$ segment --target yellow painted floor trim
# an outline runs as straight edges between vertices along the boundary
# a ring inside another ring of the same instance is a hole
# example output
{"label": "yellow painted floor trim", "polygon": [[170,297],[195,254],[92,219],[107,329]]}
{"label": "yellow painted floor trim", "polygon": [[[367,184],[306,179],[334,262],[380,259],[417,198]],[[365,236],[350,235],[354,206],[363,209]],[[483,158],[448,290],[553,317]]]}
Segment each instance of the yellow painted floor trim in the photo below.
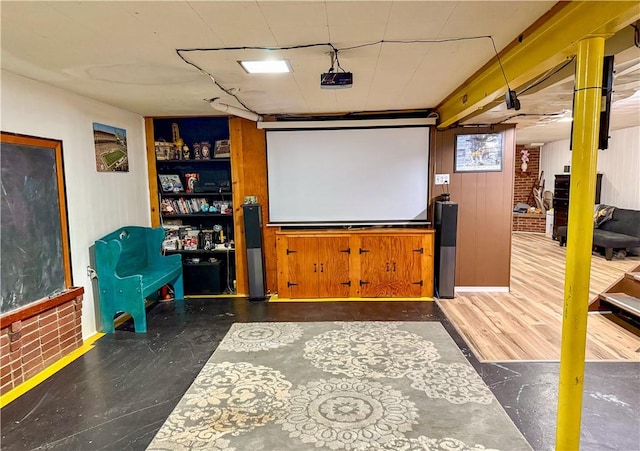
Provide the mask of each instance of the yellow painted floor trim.
{"label": "yellow painted floor trim", "polygon": [[248,296],[241,294],[214,294],[212,295],[185,295],[185,299],[191,299],[204,298],[208,299],[223,298],[244,298]]}
{"label": "yellow painted floor trim", "polygon": [[82,346],[62,358],[24,382],[0,397],[0,408],[3,408],[10,403],[28,391],[35,387],[60,370],[93,348],[96,341],[106,334],[102,333],[96,333],[84,341]]}
{"label": "yellow painted floor trim", "polygon": [[353,301],[364,301],[368,302],[389,301],[401,301],[408,302],[416,301],[418,302],[433,301],[434,299],[430,297],[402,298],[385,298],[381,297],[371,298],[352,297],[342,298],[311,298],[303,299],[279,298],[278,295],[272,295],[268,302],[330,302]]}

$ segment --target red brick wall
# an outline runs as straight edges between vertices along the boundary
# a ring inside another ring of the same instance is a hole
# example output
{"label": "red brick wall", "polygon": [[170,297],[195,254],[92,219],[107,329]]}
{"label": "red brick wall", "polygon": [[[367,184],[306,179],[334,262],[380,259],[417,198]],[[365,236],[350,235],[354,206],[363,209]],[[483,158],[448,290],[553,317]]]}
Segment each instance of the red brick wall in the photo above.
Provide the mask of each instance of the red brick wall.
{"label": "red brick wall", "polygon": [[[517,145],[516,148],[514,162],[515,177],[514,178],[514,208],[517,203],[522,203],[536,207],[535,202],[531,196],[531,202],[529,202],[533,187],[537,185],[539,176],[540,152],[539,147],[531,148],[521,145]],[[546,218],[536,218],[514,215],[513,220],[513,231],[539,232],[545,233]],[[526,149],[529,153],[526,173],[522,171],[522,150]]]}
{"label": "red brick wall", "polygon": [[530,217],[514,215],[513,218],[513,231],[536,232],[545,233],[546,225],[546,216],[539,218]]}
{"label": "red brick wall", "polygon": [[[527,203],[533,187],[538,183],[539,174],[540,148],[527,148],[521,145],[517,145],[515,159],[514,196],[514,206],[518,203]],[[521,158],[522,156],[521,151],[525,149],[529,151],[529,159],[527,171],[523,173],[521,168],[522,162]],[[535,202],[532,201],[531,206],[535,206]]]}
{"label": "red brick wall", "polygon": [[81,295],[64,303],[25,319],[15,321],[0,330],[0,395],[6,393],[82,345],[81,318],[81,312],[83,296]]}

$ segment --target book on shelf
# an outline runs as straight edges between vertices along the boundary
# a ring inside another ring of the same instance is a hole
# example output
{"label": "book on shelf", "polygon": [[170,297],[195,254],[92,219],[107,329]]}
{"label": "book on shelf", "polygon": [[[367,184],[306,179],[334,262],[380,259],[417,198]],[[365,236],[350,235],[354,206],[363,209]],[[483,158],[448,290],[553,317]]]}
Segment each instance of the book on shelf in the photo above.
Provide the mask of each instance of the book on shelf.
{"label": "book on shelf", "polygon": [[209,202],[207,198],[201,197],[188,198],[181,197],[177,198],[163,198],[161,201],[161,212],[163,216],[179,215],[200,214],[213,213],[211,214],[233,215],[232,201],[228,200],[217,200]]}

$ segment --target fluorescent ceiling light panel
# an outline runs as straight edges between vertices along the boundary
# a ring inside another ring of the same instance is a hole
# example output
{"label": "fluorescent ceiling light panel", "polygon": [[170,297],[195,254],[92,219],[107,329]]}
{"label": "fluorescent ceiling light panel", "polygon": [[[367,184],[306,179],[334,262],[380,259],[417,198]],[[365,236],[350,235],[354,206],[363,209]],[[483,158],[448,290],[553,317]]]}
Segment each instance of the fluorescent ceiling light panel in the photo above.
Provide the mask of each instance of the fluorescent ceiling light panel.
{"label": "fluorescent ceiling light panel", "polygon": [[239,63],[247,73],[251,74],[266,73],[287,73],[292,72],[292,70],[288,60],[266,60],[262,61],[239,61]]}

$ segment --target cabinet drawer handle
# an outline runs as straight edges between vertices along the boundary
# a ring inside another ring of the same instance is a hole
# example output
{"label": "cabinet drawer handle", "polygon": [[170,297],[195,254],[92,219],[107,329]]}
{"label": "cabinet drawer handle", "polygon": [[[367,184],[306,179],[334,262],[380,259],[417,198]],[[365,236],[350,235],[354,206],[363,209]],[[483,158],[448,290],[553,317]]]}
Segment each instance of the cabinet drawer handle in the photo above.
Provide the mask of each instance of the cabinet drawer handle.
{"label": "cabinet drawer handle", "polygon": [[322,262],[320,265],[320,272],[324,272],[324,265]]}
{"label": "cabinet drawer handle", "polygon": [[359,253],[361,254],[366,252],[370,252],[370,250],[361,248],[359,248]]}
{"label": "cabinet drawer handle", "polygon": [[413,252],[417,252],[421,254],[425,253],[424,252],[424,248],[420,247],[422,248],[417,249],[413,249]]}
{"label": "cabinet drawer handle", "polygon": [[290,288],[292,286],[296,286],[299,284],[295,283],[287,282],[287,286]]}
{"label": "cabinet drawer handle", "polygon": [[385,265],[385,271],[388,272],[390,271],[389,265],[388,261]]}
{"label": "cabinet drawer handle", "polygon": [[366,281],[364,281],[360,280],[359,282],[360,286],[368,284],[370,284],[370,282]]}
{"label": "cabinet drawer handle", "polygon": [[351,287],[351,281],[347,281],[349,282],[342,282],[339,284],[343,285],[346,285],[350,287]]}
{"label": "cabinet drawer handle", "polygon": [[286,254],[288,255],[293,253],[297,253],[297,251],[289,249],[286,249]]}
{"label": "cabinet drawer handle", "polygon": [[350,254],[351,252],[350,248],[346,248],[348,249],[344,249],[340,250],[340,252]]}
{"label": "cabinet drawer handle", "polygon": [[397,263],[393,262],[392,267],[393,267],[392,271],[395,272],[396,272],[396,264]]}
{"label": "cabinet drawer handle", "polygon": [[412,284],[423,286],[423,280],[418,281],[420,282],[413,282]]}
{"label": "cabinet drawer handle", "polygon": [[314,273],[317,272],[317,265],[315,262],[313,265],[313,271]]}

